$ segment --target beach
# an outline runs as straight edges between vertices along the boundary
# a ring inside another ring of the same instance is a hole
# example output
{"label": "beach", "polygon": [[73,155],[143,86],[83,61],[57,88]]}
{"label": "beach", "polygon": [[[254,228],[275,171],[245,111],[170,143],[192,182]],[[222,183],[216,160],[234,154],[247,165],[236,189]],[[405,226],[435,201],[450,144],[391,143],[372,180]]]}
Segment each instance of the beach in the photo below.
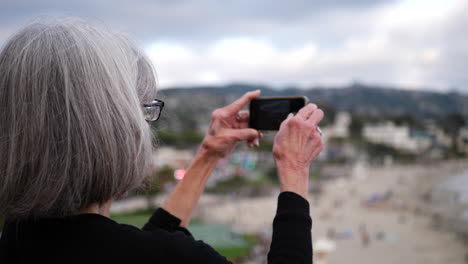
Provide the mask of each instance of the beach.
{"label": "beach", "polygon": [[[433,263],[462,264],[467,263],[468,245],[458,238],[457,233],[446,229],[439,229],[434,226],[432,208],[424,199],[430,189],[450,176],[468,169],[467,161],[452,161],[419,165],[395,165],[374,167],[359,163],[349,169],[349,176],[322,183],[322,194],[309,196],[313,221],[312,233],[314,244],[314,257],[315,263],[343,264],[352,262],[367,263],[399,263],[424,264]],[[243,263],[265,263],[265,255],[271,235],[271,224],[275,213],[278,191],[268,196],[256,198],[204,195],[197,210],[195,217],[208,221],[229,225],[239,232],[254,233],[264,240],[263,246],[255,249],[256,253]]]}

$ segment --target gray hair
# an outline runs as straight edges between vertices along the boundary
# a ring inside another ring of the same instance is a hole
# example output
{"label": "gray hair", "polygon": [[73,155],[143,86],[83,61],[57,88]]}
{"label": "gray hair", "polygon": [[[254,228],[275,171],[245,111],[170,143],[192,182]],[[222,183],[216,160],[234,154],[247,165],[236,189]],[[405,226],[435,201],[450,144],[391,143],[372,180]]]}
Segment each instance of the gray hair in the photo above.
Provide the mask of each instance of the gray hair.
{"label": "gray hair", "polygon": [[116,196],[121,195],[139,186],[145,181],[152,152],[152,130],[145,120],[140,104],[156,98],[156,76],[150,61],[134,44],[121,34],[115,33],[101,26],[95,26],[76,19],[67,19],[58,21],[36,22],[25,27],[6,42],[0,55],[0,214],[9,218],[17,218],[67,215],[95,203],[103,203]]}

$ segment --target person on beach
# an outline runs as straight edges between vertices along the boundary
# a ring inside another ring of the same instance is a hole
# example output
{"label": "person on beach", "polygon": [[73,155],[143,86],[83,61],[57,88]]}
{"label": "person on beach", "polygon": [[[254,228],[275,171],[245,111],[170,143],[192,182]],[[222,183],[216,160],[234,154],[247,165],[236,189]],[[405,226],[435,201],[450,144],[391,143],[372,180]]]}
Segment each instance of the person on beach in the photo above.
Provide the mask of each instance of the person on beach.
{"label": "person on beach", "polygon": [[[219,160],[229,155],[238,142],[243,141],[250,145],[257,145],[261,134],[248,126],[249,113],[242,110],[252,99],[260,95],[260,91],[250,91],[228,106],[214,110],[209,128],[185,176],[161,207],[157,209],[142,229],[116,223],[108,217],[112,202],[145,183],[153,150],[151,129],[147,121],[157,121],[165,103],[156,99],[157,86],[153,67],[144,53],[125,37],[102,27],[74,19],[50,22],[37,22],[27,26],[13,36],[4,46],[0,54],[0,196],[0,216],[4,216],[6,221],[0,241],[0,263],[231,263],[207,244],[196,240],[186,228],[209,176]],[[268,263],[312,263],[311,220],[307,198],[309,186],[309,167],[322,149],[322,142],[317,127],[324,113],[313,104],[308,104],[295,115],[290,114],[275,137],[273,151],[280,183],[277,212],[273,222],[272,241],[268,255]]]}
{"label": "person on beach", "polygon": [[370,244],[370,235],[365,224],[361,224],[359,227],[359,232],[361,240],[361,242],[363,247],[368,247]]}

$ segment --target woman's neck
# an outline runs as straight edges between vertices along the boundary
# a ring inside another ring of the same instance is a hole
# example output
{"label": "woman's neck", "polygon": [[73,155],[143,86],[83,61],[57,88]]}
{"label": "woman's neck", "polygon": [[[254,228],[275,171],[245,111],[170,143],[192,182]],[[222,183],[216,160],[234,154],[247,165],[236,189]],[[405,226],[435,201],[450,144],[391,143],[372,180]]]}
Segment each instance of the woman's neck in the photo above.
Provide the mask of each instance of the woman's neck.
{"label": "woman's neck", "polygon": [[73,215],[86,214],[98,214],[102,215],[106,217],[110,217],[110,208],[112,204],[113,200],[112,199],[102,204],[96,203],[92,204],[89,206],[85,208],[79,210],[73,213]]}

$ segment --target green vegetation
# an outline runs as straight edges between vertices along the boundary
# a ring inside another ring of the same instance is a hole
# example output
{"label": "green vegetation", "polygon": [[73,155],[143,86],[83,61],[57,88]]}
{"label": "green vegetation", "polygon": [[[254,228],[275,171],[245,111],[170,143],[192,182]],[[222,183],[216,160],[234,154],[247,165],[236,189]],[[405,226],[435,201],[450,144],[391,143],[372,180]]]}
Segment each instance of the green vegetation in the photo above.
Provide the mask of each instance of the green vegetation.
{"label": "green vegetation", "polygon": [[406,113],[406,114],[401,115],[390,118],[396,125],[408,125],[411,129],[425,130],[426,128],[422,121],[416,118],[411,114],[410,113]]}
{"label": "green vegetation", "polygon": [[223,194],[231,192],[239,189],[248,185],[249,181],[246,179],[237,175],[226,180],[218,182],[215,186],[206,189],[207,192],[215,193],[219,193]]}
{"label": "green vegetation", "polygon": [[190,224],[188,228],[197,240],[202,240],[206,243],[212,246],[222,255],[230,259],[235,259],[244,256],[248,255],[252,247],[257,243],[256,239],[252,236],[246,235],[242,235],[232,232],[230,228],[222,225],[215,224],[211,224],[196,221]]}
{"label": "green vegetation", "polygon": [[261,139],[259,143],[260,143],[259,147],[253,148],[253,151],[262,152],[266,152],[264,151],[271,152],[273,148],[273,142],[272,140],[263,138],[264,139]]}
{"label": "green vegetation", "polygon": [[146,210],[141,210],[143,211],[138,211],[133,213],[119,214],[112,214],[110,218],[117,222],[119,222],[118,223],[131,225],[136,227],[141,228],[147,223],[153,212],[154,211]]}
{"label": "green vegetation", "polygon": [[364,125],[365,121],[359,116],[357,115],[352,115],[351,120],[350,127],[349,125],[350,135],[351,139],[356,140],[362,140],[362,132]]}
{"label": "green vegetation", "polygon": [[279,185],[279,180],[277,175],[277,171],[276,167],[273,166],[268,169],[267,168],[266,175],[267,179],[273,184],[275,185]]}
{"label": "green vegetation", "polygon": [[321,179],[323,175],[321,174],[319,170],[311,170],[310,173],[309,177],[314,180],[319,180]]}
{"label": "green vegetation", "polygon": [[440,118],[438,123],[443,129],[452,139],[452,152],[454,156],[458,156],[461,154],[459,148],[458,150],[457,140],[461,128],[467,124],[463,115],[458,113],[451,113],[441,118]]}
{"label": "green vegetation", "polygon": [[200,134],[196,132],[190,131],[183,132],[177,133],[173,131],[169,131],[161,130],[156,133],[156,137],[158,142],[163,145],[170,145],[178,147],[185,147],[200,144],[203,139],[203,135]]}
{"label": "green vegetation", "polygon": [[238,193],[236,194],[243,193],[241,194],[249,197],[260,196],[268,192],[271,187],[276,184],[277,180],[276,175],[275,176],[276,179],[265,174],[266,175],[257,175],[257,177],[252,178],[248,178],[241,176],[234,176],[227,179],[219,182],[215,185],[206,189],[207,192],[212,193],[221,194]]}
{"label": "green vegetation", "polygon": [[415,161],[417,157],[417,155],[409,153],[402,152],[392,147],[383,144],[379,144],[367,142],[366,141],[365,146],[366,151],[370,157],[375,160],[379,160],[382,161],[386,156],[390,156],[394,158],[396,160],[402,163],[410,163]]}
{"label": "green vegetation", "polygon": [[312,100],[313,103],[316,103],[319,108],[322,109],[325,114],[323,119],[320,123],[320,126],[324,127],[330,125],[334,122],[336,114],[336,110],[334,106],[324,101],[318,101]]}

